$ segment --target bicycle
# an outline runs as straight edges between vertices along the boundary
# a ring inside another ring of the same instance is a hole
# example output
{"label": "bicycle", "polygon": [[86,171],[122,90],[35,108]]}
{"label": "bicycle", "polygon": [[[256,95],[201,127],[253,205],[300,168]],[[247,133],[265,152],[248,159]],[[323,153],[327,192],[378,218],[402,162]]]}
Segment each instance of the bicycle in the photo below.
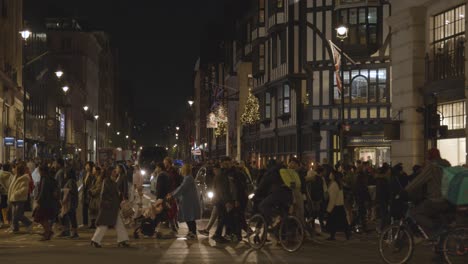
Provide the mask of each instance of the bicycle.
{"label": "bicycle", "polygon": [[284,250],[291,253],[296,251],[301,248],[304,238],[304,228],[298,218],[279,208],[275,208],[275,216],[272,218],[277,220],[273,225],[274,227],[270,229],[264,216],[259,213],[253,215],[248,224],[251,231],[247,236],[248,242],[251,247],[257,250],[261,249],[265,244],[269,233],[273,235],[280,244]]}
{"label": "bicycle", "polygon": [[[392,264],[401,264],[409,262],[413,255],[415,242],[414,241],[414,233],[419,232],[426,241],[433,242],[421,226],[416,223],[409,213],[414,204],[408,202],[405,216],[400,219],[398,223],[387,226],[382,232],[379,239],[379,252],[382,259],[385,263]],[[464,227],[452,227],[448,226],[447,230],[438,235],[434,246],[435,252],[439,254],[443,260],[450,264],[461,263],[466,263],[468,254],[468,228]],[[396,257],[398,253],[402,253],[403,257]],[[385,251],[386,247],[390,248],[390,252]]]}

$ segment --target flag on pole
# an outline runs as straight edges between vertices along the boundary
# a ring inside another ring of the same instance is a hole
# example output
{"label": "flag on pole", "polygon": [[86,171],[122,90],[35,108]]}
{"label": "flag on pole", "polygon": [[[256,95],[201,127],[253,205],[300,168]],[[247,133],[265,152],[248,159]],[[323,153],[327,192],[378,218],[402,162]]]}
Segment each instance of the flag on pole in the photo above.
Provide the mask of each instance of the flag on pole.
{"label": "flag on pole", "polygon": [[341,56],[340,52],[334,43],[330,40],[329,40],[332,53],[333,57],[333,61],[335,70],[335,77],[337,85],[338,90],[341,95],[342,92],[342,84],[340,74],[341,60]]}

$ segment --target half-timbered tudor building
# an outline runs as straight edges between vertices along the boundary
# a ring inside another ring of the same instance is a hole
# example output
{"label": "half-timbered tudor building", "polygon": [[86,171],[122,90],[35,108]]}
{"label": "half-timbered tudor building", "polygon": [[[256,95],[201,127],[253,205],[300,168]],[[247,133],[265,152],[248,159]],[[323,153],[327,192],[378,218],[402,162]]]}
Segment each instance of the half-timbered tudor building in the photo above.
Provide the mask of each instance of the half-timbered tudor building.
{"label": "half-timbered tudor building", "polygon": [[[302,19],[300,23],[303,43],[301,57],[306,60],[303,65],[307,74],[308,114],[304,124],[306,128],[311,127],[320,133],[320,137],[314,137],[314,134],[305,133],[303,143],[304,150],[311,153],[312,157],[328,158],[335,163],[340,159],[340,128],[345,130],[345,139],[344,150],[345,160],[370,160],[375,166],[390,161],[391,142],[384,137],[384,124],[398,116],[392,116],[391,105],[390,29],[385,20],[390,16],[390,5],[387,1],[371,0],[350,1],[346,0],[318,0],[301,2]],[[343,77],[344,109],[344,124],[340,123],[341,96],[338,90],[334,73],[332,49],[334,44],[344,52],[344,63],[341,67]],[[341,44],[335,29],[341,25],[348,27],[348,35]],[[314,139],[320,139],[320,143]]]}
{"label": "half-timbered tudor building", "polygon": [[254,91],[260,100],[262,117],[258,145],[258,153],[263,160],[270,158],[285,160],[292,156],[299,156],[306,160],[320,160],[327,158],[336,163],[339,159],[340,95],[336,86],[331,41],[340,47],[335,31],[338,25],[344,24],[349,27],[349,33],[342,46],[347,59],[343,65],[344,77],[344,119],[347,125],[345,153],[349,159],[371,159],[374,164],[388,162],[390,158],[390,142],[384,139],[383,132],[384,123],[392,118],[391,109],[390,54],[389,47],[390,31],[384,19],[390,15],[390,5],[385,1],[364,0],[360,1],[317,0],[297,1],[275,0],[253,0],[255,4],[251,28],[252,58],[254,85]]}

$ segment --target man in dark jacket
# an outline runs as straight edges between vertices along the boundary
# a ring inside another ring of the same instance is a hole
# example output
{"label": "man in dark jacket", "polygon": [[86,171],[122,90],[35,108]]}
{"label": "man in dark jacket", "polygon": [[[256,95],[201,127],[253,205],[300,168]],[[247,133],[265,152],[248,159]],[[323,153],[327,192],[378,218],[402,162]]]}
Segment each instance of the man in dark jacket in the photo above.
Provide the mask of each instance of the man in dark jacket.
{"label": "man in dark jacket", "polygon": [[165,199],[167,195],[170,191],[170,187],[169,176],[163,163],[161,162],[156,164],[156,167],[155,172],[157,176],[156,181],[156,198],[159,199]]}
{"label": "man in dark jacket", "polygon": [[221,171],[219,175],[215,176],[214,183],[214,203],[218,211],[218,224],[214,235],[212,239],[219,243],[224,243],[228,241],[222,236],[223,229],[226,224],[226,219],[228,211],[230,212],[233,208],[233,201],[230,183],[229,180],[229,175],[231,167],[231,162],[230,158],[225,158],[221,165]]}
{"label": "man in dark jacket", "polygon": [[258,188],[255,193],[255,196],[257,199],[261,199],[261,197],[265,197],[258,206],[259,211],[263,214],[268,224],[270,224],[272,220],[273,213],[273,209],[277,206],[282,209],[288,209],[291,204],[293,200],[292,192],[290,188],[286,186],[281,177],[279,170],[284,166],[280,164],[275,165],[277,166],[271,168],[265,175],[262,180]]}

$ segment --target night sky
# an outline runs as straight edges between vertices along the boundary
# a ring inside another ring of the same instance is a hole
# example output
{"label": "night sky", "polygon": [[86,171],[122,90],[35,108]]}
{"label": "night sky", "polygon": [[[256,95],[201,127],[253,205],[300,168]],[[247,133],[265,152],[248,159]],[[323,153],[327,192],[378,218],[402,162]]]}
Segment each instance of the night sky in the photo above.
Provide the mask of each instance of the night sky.
{"label": "night sky", "polygon": [[112,45],[118,48],[120,59],[120,84],[126,89],[134,90],[134,97],[136,121],[141,124],[146,122],[147,126],[137,140],[144,144],[154,144],[164,140],[162,133],[164,126],[177,124],[188,108],[187,100],[193,93],[193,69],[200,52],[200,45],[201,37],[207,24],[216,21],[222,22],[224,0],[74,0],[24,0],[24,19],[31,20],[47,17],[75,17],[87,22],[90,27],[110,32],[112,39]]}

